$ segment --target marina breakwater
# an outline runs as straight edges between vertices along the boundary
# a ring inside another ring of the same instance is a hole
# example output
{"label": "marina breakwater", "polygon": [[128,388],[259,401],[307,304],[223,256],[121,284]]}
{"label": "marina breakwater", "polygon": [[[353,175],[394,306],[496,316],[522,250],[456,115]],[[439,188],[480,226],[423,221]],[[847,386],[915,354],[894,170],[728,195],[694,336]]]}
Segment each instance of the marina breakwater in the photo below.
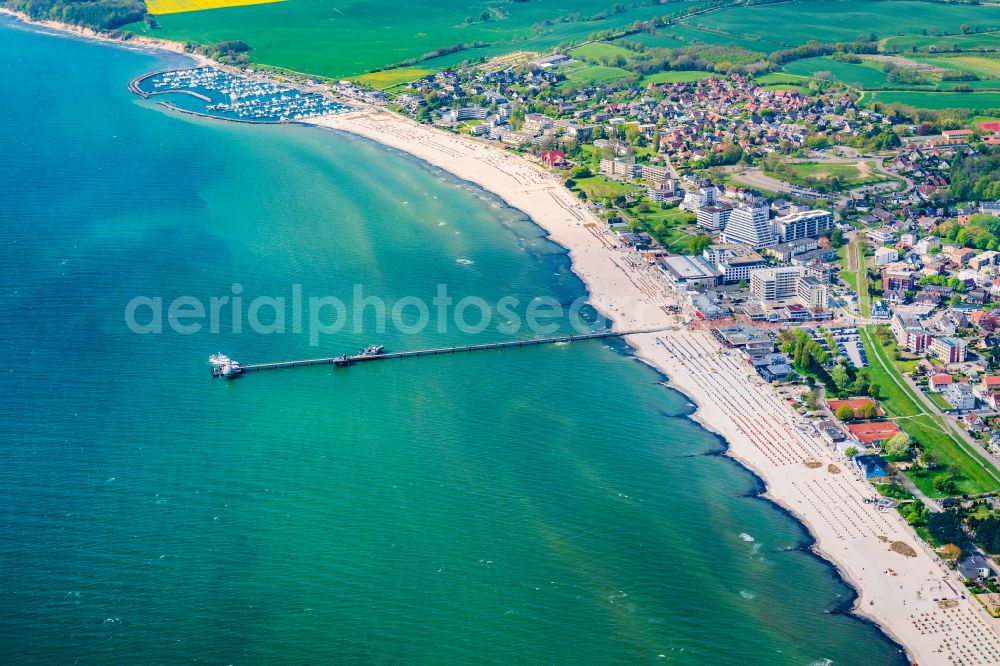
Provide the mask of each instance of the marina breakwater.
{"label": "marina breakwater", "polygon": [[132,79],[128,85],[130,91],[146,99],[156,95],[179,95],[189,97],[190,105],[182,97],[170,103],[162,102],[160,104],[173,110],[203,117],[257,124],[270,124],[299,121],[349,110],[346,105],[334,101],[319,92],[308,92],[266,80],[235,74],[213,67],[198,67],[185,69],[155,71]]}

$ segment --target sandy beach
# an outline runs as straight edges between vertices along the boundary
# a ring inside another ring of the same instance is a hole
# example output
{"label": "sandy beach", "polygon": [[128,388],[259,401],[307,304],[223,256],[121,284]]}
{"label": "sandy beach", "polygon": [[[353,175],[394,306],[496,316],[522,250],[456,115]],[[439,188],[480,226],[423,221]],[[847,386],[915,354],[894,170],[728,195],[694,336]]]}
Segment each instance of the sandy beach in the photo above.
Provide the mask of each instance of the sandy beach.
{"label": "sandy beach", "polygon": [[[411,154],[491,192],[529,216],[569,252],[574,270],[588,286],[592,304],[621,328],[668,327],[664,333],[631,336],[629,340],[641,358],[667,375],[670,384],[696,403],[695,419],[727,440],[729,454],[760,476],[767,485],[766,496],[802,520],[816,540],[815,551],[834,564],[858,592],[854,611],[875,622],[905,648],[912,661],[921,664],[1000,664],[1000,629],[973,598],[963,598],[961,579],[942,564],[894,510],[881,511],[864,499],[877,495],[842,455],[832,451],[811,427],[733,351],[722,347],[709,332],[689,323],[690,315],[669,314],[665,307],[676,303],[649,268],[636,261],[631,252],[617,247],[598,219],[552,175],[535,164],[490,145],[416,123],[395,114],[376,110],[362,110],[309,121],[317,125],[359,135]],[[904,556],[889,547],[896,542],[912,547],[915,556]]]}

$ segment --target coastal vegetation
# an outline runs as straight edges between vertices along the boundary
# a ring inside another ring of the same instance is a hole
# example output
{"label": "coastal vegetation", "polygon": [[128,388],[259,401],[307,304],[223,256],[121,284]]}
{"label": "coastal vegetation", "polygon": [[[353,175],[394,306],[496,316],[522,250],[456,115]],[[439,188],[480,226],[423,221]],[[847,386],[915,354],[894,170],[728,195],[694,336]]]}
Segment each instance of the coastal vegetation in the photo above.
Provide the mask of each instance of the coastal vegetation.
{"label": "coastal vegetation", "polygon": [[112,30],[128,24],[143,20],[146,14],[146,7],[142,0],[4,0],[0,5],[25,14],[34,20],[44,21],[51,20],[98,30]]}

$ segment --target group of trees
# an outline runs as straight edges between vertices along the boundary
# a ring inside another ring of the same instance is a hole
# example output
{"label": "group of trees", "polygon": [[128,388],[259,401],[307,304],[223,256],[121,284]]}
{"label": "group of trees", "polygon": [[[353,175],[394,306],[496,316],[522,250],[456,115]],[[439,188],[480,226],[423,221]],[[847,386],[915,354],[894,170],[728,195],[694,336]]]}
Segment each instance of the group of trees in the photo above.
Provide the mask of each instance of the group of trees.
{"label": "group of trees", "polygon": [[1000,199],[1000,152],[994,152],[973,157],[969,156],[957,156],[952,165],[950,175],[951,182],[950,193],[957,201],[988,201]]}
{"label": "group of trees", "polygon": [[846,404],[842,405],[836,410],[835,415],[840,421],[848,421],[860,419],[871,419],[878,415],[877,409],[873,402],[867,402],[855,410],[850,405]]}
{"label": "group of trees", "polygon": [[955,219],[939,226],[937,233],[942,237],[963,247],[982,249],[1000,250],[1000,217],[986,214],[975,214],[964,224],[959,224]]}
{"label": "group of trees", "polygon": [[822,43],[811,41],[795,48],[775,51],[770,54],[769,60],[777,65],[783,65],[791,61],[820,56],[828,56],[845,53],[852,54],[874,54],[878,52],[877,36],[873,34],[864,39],[859,37],[856,41],[841,43]]}
{"label": "group of trees", "polygon": [[34,20],[52,20],[86,27],[97,30],[112,30],[127,24],[144,20],[147,8],[142,0],[0,0],[0,4],[24,13]]}
{"label": "group of trees", "polygon": [[781,350],[791,358],[796,369],[809,373],[826,375],[827,373],[824,367],[829,357],[827,351],[807,333],[799,328],[794,330],[783,330],[780,335]]}

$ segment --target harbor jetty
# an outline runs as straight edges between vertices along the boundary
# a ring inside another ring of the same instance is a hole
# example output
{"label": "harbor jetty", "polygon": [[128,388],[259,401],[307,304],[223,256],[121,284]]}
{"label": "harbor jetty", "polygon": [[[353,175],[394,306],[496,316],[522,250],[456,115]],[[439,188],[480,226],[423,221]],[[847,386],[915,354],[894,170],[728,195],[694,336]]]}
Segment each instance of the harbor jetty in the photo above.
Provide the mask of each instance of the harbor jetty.
{"label": "harbor jetty", "polygon": [[363,362],[411,358],[479,351],[503,349],[590,340],[625,337],[631,335],[663,332],[664,327],[617,331],[602,331],[590,333],[521,340],[515,340],[385,353],[380,346],[366,348],[353,355],[346,354],[330,357],[251,364],[244,365],[220,355],[211,357],[225,359],[227,371],[223,372],[218,370],[219,365],[213,360],[213,375],[227,378],[231,378],[245,373],[321,365],[334,365],[340,367],[347,367]]}

